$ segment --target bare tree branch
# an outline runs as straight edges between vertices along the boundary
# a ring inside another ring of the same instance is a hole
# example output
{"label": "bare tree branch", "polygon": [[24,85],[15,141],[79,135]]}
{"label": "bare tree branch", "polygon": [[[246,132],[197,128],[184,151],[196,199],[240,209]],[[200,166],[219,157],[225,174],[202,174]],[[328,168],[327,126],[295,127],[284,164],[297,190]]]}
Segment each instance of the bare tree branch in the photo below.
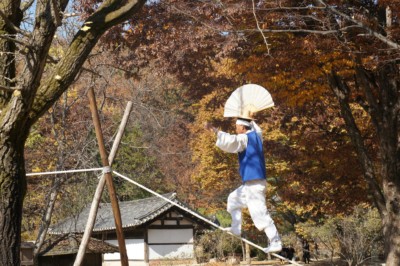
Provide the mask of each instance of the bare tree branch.
{"label": "bare tree branch", "polygon": [[205,23],[198,18],[188,13],[183,11],[184,10],[179,9],[175,6],[172,6],[171,8],[179,13],[189,17],[193,19],[197,22],[200,23],[207,28],[208,28],[212,30],[217,32],[221,32],[221,30],[212,26],[209,25]]}
{"label": "bare tree branch", "polygon": [[28,1],[23,3],[23,5],[21,7],[21,11],[24,12],[28,10],[33,4],[35,0],[30,0]]}
{"label": "bare tree branch", "polygon": [[62,25],[61,14],[60,9],[58,7],[56,0],[51,0],[52,8],[54,14],[53,14],[55,21],[55,25],[58,26]]}
{"label": "bare tree branch", "polygon": [[339,11],[333,7],[328,5],[322,0],[317,0],[321,5],[325,6],[328,10],[337,15],[338,15],[355,24],[360,28],[361,28],[366,31],[368,35],[375,37],[380,40],[384,43],[391,47],[396,49],[400,49],[400,45],[397,43],[392,41],[386,37],[373,30],[359,21],[354,19],[350,16]]}
{"label": "bare tree branch", "polygon": [[15,26],[13,22],[9,20],[7,16],[6,16],[2,10],[0,10],[0,17],[4,20],[6,24],[14,33],[18,33],[25,36],[29,36],[29,33],[26,32],[20,29],[19,27]]}
{"label": "bare tree branch", "polygon": [[253,13],[256,23],[258,31],[260,32],[262,36],[267,49],[267,54],[270,54],[270,44],[268,42],[267,38],[264,34],[263,30],[261,29],[260,24],[258,20],[255,8],[255,5],[254,0],[252,0],[253,12]]}
{"label": "bare tree branch", "polygon": [[73,12],[71,13],[63,13],[63,18],[77,17],[81,15],[82,14]]}
{"label": "bare tree branch", "polygon": [[5,34],[1,35],[0,34],[0,38],[8,40],[16,43],[30,49],[31,47],[30,45],[22,41],[22,40],[10,37],[8,36],[10,35],[3,35]]}
{"label": "bare tree branch", "polygon": [[[332,34],[336,34],[341,31],[344,31],[352,27],[351,26],[338,30],[317,30],[297,29],[261,29],[262,33],[307,33],[325,35]],[[250,33],[259,32],[260,30],[256,29],[246,29],[244,30],[232,31],[228,31],[226,32],[239,33]]]}
{"label": "bare tree branch", "polygon": [[18,87],[4,86],[0,85],[0,90],[7,91],[15,91],[22,90],[20,89],[22,88]]}

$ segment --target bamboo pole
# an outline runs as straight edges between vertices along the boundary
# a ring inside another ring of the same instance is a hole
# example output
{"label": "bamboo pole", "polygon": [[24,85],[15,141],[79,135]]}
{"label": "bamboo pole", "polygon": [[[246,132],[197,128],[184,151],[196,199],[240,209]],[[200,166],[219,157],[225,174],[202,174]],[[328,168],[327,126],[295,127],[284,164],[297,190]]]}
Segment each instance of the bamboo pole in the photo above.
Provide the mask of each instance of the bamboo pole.
{"label": "bamboo pole", "polygon": [[248,243],[245,243],[245,262],[249,265],[251,265],[251,261],[250,246]]}
{"label": "bamboo pole", "polygon": [[[80,266],[83,260],[85,253],[95,222],[97,214],[98,207],[101,199],[105,184],[106,181],[104,173],[100,179],[95,192],[92,202],[90,212],[88,218],[83,236],[80,244],[77,256],[74,263],[74,266]],[[122,137],[124,131],[132,108],[132,103],[130,100],[127,105],[121,122],[115,139],[110,153],[108,159],[110,165],[112,165],[114,159],[118,150]]]}
{"label": "bamboo pole", "polygon": [[[93,229],[99,204],[105,184],[106,182],[108,187],[113,210],[117,234],[119,248],[120,250],[121,265],[128,266],[128,260],[122,228],[122,222],[118,203],[112,181],[111,172],[103,173],[100,179],[93,199],[88,219],[83,237],[73,266],[80,266],[83,260],[88,242],[89,242],[90,236]],[[88,93],[90,102],[90,107],[96,131],[96,135],[102,160],[103,167],[109,167],[112,163],[116,155],[122,136],[124,130],[132,107],[132,102],[128,102],[127,106],[111,151],[108,160],[107,159],[100,122],[98,116],[96,103],[93,88],[90,88]]]}

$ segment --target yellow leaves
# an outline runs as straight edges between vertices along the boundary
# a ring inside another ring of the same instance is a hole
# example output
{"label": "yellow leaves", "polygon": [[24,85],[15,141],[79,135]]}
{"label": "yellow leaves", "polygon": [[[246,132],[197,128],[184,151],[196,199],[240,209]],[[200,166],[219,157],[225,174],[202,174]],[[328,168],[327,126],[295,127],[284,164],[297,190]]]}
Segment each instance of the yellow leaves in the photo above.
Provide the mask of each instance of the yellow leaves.
{"label": "yellow leaves", "polygon": [[290,164],[289,162],[282,160],[274,159],[270,164],[268,160],[267,163],[267,169],[268,173],[273,174],[271,173],[278,174],[282,174],[290,170],[291,169]]}
{"label": "yellow leaves", "polygon": [[222,77],[229,78],[233,78],[236,74],[234,70],[234,66],[237,64],[237,60],[230,58],[223,58],[222,60],[218,62],[214,61],[211,61],[211,63],[214,69],[215,74],[215,77]]}
{"label": "yellow leaves", "polygon": [[296,189],[300,187],[300,182],[299,181],[295,181],[291,183],[290,182],[289,186],[294,189]]}
{"label": "yellow leaves", "polygon": [[343,57],[340,52],[335,51],[331,53],[321,56],[320,55],[322,68],[321,69],[324,74],[330,74],[333,69],[337,70],[339,75],[344,75],[342,76],[350,75],[354,73],[353,69],[355,65],[354,60],[351,59],[353,58],[347,57]]}
{"label": "yellow leaves", "polygon": [[42,172],[42,170],[39,166],[35,166],[32,170],[33,173],[37,173]]}
{"label": "yellow leaves", "polygon": [[21,235],[21,240],[24,241],[31,241],[35,240],[34,236],[37,234],[34,234],[30,231],[24,231],[26,232],[22,232]]}
{"label": "yellow leaves", "polygon": [[298,204],[294,202],[285,201],[283,204],[287,209],[299,216],[302,217],[306,216],[311,213],[315,211],[315,207],[313,204],[303,205]]}
{"label": "yellow leaves", "polygon": [[358,104],[356,103],[350,103],[350,106],[352,110],[353,115],[356,120],[356,122],[361,131],[367,130],[370,127],[371,123],[371,118],[369,114]]}
{"label": "yellow leaves", "polygon": [[[74,86],[70,86],[70,87],[67,91],[67,96],[68,96],[67,98],[75,99],[76,98],[79,96],[78,91],[78,89]],[[61,98],[59,99],[62,101],[65,99]]]}
{"label": "yellow leaves", "polygon": [[49,55],[53,58],[57,60],[58,59],[60,59],[64,57],[65,53],[63,45],[61,44],[57,38],[55,38],[55,42],[53,43],[52,44],[49,50]]}
{"label": "yellow leaves", "polygon": [[314,228],[318,225],[314,222],[312,221],[308,221],[304,223],[297,223],[295,226],[295,231],[298,235],[304,237],[302,238],[308,239],[312,238],[313,233],[312,235],[313,228]]}
{"label": "yellow leaves", "polygon": [[277,128],[269,128],[264,132],[267,132],[267,134],[265,134],[265,138],[271,141],[275,141],[284,142],[288,140],[288,136],[282,132],[282,131]]}
{"label": "yellow leaves", "polygon": [[42,135],[37,131],[36,130],[32,130],[25,144],[26,147],[28,148],[32,148],[43,143],[44,139]]}

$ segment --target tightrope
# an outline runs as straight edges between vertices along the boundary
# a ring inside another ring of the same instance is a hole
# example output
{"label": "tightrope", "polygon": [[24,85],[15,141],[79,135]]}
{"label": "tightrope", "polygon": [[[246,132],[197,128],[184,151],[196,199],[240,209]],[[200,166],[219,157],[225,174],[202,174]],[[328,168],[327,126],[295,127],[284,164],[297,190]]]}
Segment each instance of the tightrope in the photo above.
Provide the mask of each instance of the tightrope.
{"label": "tightrope", "polygon": [[64,170],[48,172],[38,172],[30,173],[26,174],[26,176],[30,176],[45,175],[51,175],[62,174],[73,173],[86,172],[103,171],[103,168],[92,168],[90,169],[84,169],[68,170]]}
{"label": "tightrope", "polygon": [[[238,239],[239,239],[248,244],[262,251],[264,250],[264,248],[246,239],[239,236],[235,235],[228,231],[225,231],[224,228],[212,222],[189,209],[173,201],[154,191],[129,178],[113,170],[112,172],[117,176],[151,193],[156,196],[161,198],[179,208],[206,222],[214,227],[219,229]],[[278,258],[286,261],[294,265],[296,265],[300,266],[301,265],[296,262],[288,259],[275,253],[268,253]]]}

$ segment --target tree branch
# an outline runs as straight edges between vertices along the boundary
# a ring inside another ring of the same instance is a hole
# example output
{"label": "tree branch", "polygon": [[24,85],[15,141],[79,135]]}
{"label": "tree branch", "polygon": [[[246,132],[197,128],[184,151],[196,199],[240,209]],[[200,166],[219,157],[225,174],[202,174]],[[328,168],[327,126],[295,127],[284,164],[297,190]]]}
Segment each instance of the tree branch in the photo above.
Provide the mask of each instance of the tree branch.
{"label": "tree branch", "polygon": [[4,20],[6,24],[13,32],[14,33],[18,33],[24,36],[29,36],[29,33],[26,32],[22,30],[16,26],[15,26],[13,22],[9,20],[7,16],[6,16],[2,10],[0,10],[0,17]]}
{"label": "tree branch", "polygon": [[63,18],[77,17],[81,15],[82,14],[73,12],[71,13],[63,13]]}
{"label": "tree branch", "polygon": [[366,99],[369,105],[368,112],[370,115],[372,120],[377,127],[378,129],[380,124],[377,118],[381,116],[382,111],[378,102],[381,100],[376,98],[372,91],[371,84],[375,84],[375,81],[366,70],[358,66],[356,69],[356,76],[364,89],[363,91],[365,92]]}
{"label": "tree branch", "polygon": [[[342,32],[348,30],[348,29],[356,27],[357,26],[348,26],[340,29],[334,30],[317,30],[297,29],[260,29],[264,33],[307,33],[323,35],[333,34],[337,34],[338,32]],[[245,32],[252,33],[257,32],[260,30],[251,29],[243,29],[245,30],[233,31],[227,31],[225,32],[240,33],[247,33]]]}
{"label": "tree branch", "polygon": [[[176,11],[180,14],[182,14],[191,18],[194,20],[207,28],[217,32],[221,32],[221,30],[211,26],[205,23],[196,17],[188,13],[181,10],[174,6],[171,6],[171,10],[172,9]],[[235,32],[233,31],[224,31],[227,32]]]}
{"label": "tree branch", "polygon": [[384,36],[378,33],[362,23],[362,22],[356,20],[351,17],[350,16],[339,11],[333,7],[328,5],[322,0],[317,0],[320,4],[327,8],[327,9],[333,13],[342,17],[358,26],[358,27],[363,29],[366,31],[368,35],[375,37],[380,40],[384,43],[391,47],[396,49],[400,49],[400,45],[397,43],[390,40]]}
{"label": "tree branch", "polygon": [[270,44],[268,42],[267,38],[264,34],[263,30],[260,27],[260,26],[256,13],[255,8],[255,4],[254,0],[252,0],[253,13],[256,23],[258,31],[260,32],[263,38],[264,42],[266,46],[268,55],[270,54]]}
{"label": "tree branch", "polygon": [[21,90],[21,88],[17,87],[6,86],[0,85],[0,90],[7,91],[14,91]]}
{"label": "tree branch", "polygon": [[385,202],[385,198],[382,193],[382,189],[379,185],[376,178],[375,173],[371,159],[368,154],[362,138],[361,133],[355,121],[348,101],[349,93],[349,89],[347,85],[340,78],[336,73],[337,72],[332,71],[328,76],[328,81],[331,88],[334,93],[338,99],[342,116],[346,124],[347,129],[358,156],[358,158],[362,167],[364,176],[374,197],[373,198],[376,206],[379,212],[382,216],[387,212]]}
{"label": "tree branch", "polygon": [[33,4],[35,0],[30,0],[28,1],[23,3],[22,7],[21,5],[21,10],[23,13],[29,9]]}
{"label": "tree branch", "polygon": [[26,43],[21,40],[10,37],[7,35],[0,35],[0,38],[8,40],[16,43],[30,49],[31,47],[32,46]]}
{"label": "tree branch", "polygon": [[86,20],[82,27],[75,35],[69,47],[66,51],[64,56],[55,67],[52,73],[46,81],[42,82],[39,88],[33,104],[28,123],[34,123],[44,112],[50,108],[53,104],[71,84],[81,69],[82,66],[100,37],[105,31],[115,25],[128,19],[130,15],[136,12],[145,4],[146,0],[131,0],[125,1],[112,0],[103,2],[102,6]]}
{"label": "tree branch", "polygon": [[56,0],[51,0],[51,4],[52,8],[54,14],[53,15],[55,22],[55,24],[57,27],[62,25],[61,14],[60,9],[58,7]]}

